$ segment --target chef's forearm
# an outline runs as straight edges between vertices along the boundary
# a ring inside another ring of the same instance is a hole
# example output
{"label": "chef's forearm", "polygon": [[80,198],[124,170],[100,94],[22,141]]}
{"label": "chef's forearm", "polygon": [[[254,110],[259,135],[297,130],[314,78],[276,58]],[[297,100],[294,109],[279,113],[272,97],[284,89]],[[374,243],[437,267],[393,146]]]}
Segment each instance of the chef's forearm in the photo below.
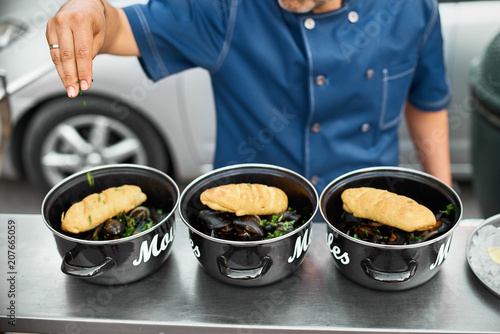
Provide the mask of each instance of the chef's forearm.
{"label": "chef's forearm", "polygon": [[448,114],[446,109],[434,112],[425,112],[420,110],[408,103],[406,109],[405,113],[408,129],[418,155],[421,164],[424,171],[440,179],[451,186],[452,184],[452,179],[450,161],[449,138],[449,133]]}

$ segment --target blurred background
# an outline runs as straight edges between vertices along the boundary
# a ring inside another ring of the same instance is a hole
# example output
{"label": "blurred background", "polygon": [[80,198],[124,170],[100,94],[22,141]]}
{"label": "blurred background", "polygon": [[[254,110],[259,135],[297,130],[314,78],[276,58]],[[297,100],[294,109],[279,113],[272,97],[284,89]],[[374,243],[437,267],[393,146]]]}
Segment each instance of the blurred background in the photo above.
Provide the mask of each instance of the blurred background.
{"label": "blurred background", "polygon": [[[215,112],[209,76],[203,69],[193,69],[171,77],[154,84],[146,78],[136,58],[105,56],[98,56],[94,63],[94,82],[91,90],[74,99],[68,99],[52,64],[45,36],[45,24],[65,1],[59,0],[1,0],[0,5],[0,95],[1,133],[0,156],[5,154],[0,171],[0,213],[39,213],[43,197],[52,186],[76,171],[107,163],[135,163],[153,166],[172,175],[181,187],[196,177],[210,170],[215,138]],[[474,181],[471,128],[477,103],[470,94],[470,74],[472,66],[479,64],[488,46],[500,30],[500,1],[460,1],[439,1],[445,46],[445,53],[453,99],[449,107],[450,123],[452,170],[458,191],[464,202],[464,218],[482,218],[491,211],[481,210]],[[400,129],[401,139],[401,166],[419,168],[416,156],[404,125]],[[117,0],[110,3],[121,6],[127,5],[133,1]]]}

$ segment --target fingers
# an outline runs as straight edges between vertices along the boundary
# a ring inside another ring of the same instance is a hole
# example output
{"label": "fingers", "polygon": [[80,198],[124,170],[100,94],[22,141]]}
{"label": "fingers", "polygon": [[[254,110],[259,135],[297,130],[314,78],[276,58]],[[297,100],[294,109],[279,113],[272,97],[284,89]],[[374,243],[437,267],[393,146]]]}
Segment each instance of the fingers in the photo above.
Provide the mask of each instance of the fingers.
{"label": "fingers", "polygon": [[75,56],[74,53],[75,46],[74,45],[71,30],[69,34],[64,32],[68,29],[61,29],[53,36],[48,34],[47,38],[49,45],[57,42],[60,48],[51,48],[50,52],[52,60],[61,79],[69,97],[76,97],[80,88]]}
{"label": "fingers", "polygon": [[[76,59],[76,71],[78,74],[77,82],[78,81],[81,89],[85,91],[85,90],[89,89],[92,81],[92,61],[98,50],[94,52],[93,32],[90,26],[84,27],[86,23],[85,22],[80,25],[81,33],[73,35],[75,45],[74,50],[73,59]],[[70,71],[74,69],[70,67],[75,64],[74,63],[68,64]]]}
{"label": "fingers", "polygon": [[[65,72],[64,72],[60,55],[60,51],[59,46],[56,30],[53,26],[52,18],[47,24],[46,37],[49,44],[51,58],[56,68],[56,70],[63,84],[67,91],[68,91],[68,85],[67,87]],[[52,47],[56,45],[58,47]]]}
{"label": "fingers", "polygon": [[76,97],[80,90],[86,90],[90,88],[92,81],[92,61],[102,45],[102,38],[98,38],[97,43],[93,40],[95,35],[99,36],[104,33],[99,30],[102,24],[98,25],[95,22],[100,16],[88,10],[83,10],[80,8],[67,8],[63,6],[57,15],[50,19],[47,24],[46,37],[49,45],[57,43],[59,48],[50,48],[51,57],[54,64],[69,97]]}

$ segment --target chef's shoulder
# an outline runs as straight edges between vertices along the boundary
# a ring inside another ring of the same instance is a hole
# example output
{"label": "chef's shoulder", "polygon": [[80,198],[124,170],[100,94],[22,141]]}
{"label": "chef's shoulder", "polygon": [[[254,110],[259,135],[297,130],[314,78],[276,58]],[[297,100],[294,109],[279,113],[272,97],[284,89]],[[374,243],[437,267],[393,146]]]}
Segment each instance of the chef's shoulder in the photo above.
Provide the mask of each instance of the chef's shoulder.
{"label": "chef's shoulder", "polygon": [[235,0],[150,0],[147,5],[147,6],[151,12],[160,13],[168,13],[175,21],[179,23],[202,19],[212,19],[220,21],[227,21],[230,15],[232,6],[235,6],[239,2]]}

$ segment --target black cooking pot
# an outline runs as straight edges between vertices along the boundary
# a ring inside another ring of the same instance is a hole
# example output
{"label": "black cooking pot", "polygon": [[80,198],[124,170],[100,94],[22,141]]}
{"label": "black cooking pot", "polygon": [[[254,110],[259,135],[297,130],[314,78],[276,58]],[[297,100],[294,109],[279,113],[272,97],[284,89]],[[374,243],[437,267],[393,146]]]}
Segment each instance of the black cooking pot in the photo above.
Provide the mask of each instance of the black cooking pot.
{"label": "black cooking pot", "polygon": [[[462,203],[455,191],[447,185],[436,178],[425,173],[409,169],[394,167],[378,167],[357,170],[339,177],[326,187],[320,198],[320,211],[327,224],[327,240],[328,248],[338,269],[350,279],[364,286],[375,289],[393,291],[413,288],[426,282],[438,272],[447,256],[450,249],[453,231],[458,225],[462,215]],[[427,207],[435,214],[440,210],[445,210],[448,204],[452,204],[454,209],[449,217],[453,224],[447,232],[433,239],[416,244],[406,245],[382,245],[360,240],[346,234],[341,230],[343,212],[341,194],[346,189],[356,187],[372,187],[386,190],[409,197]]]}
{"label": "black cooking pot", "polygon": [[[204,175],[195,180],[186,187],[181,196],[179,213],[182,220],[189,227],[189,237],[193,252],[206,272],[215,278],[225,283],[241,286],[260,286],[270,284],[283,279],[295,271],[303,261],[311,241],[312,220],[317,210],[318,198],[316,190],[305,178],[294,172],[284,168],[261,164],[242,164],[218,169]],[[200,202],[200,194],[206,189],[232,183],[257,183],[277,187],[281,189],[287,194],[290,207],[296,210],[305,218],[311,217],[304,224],[292,232],[276,238],[256,241],[240,241],[224,240],[204,234],[197,218],[201,211],[208,208]]]}
{"label": "black cooking pot", "polygon": [[[42,216],[46,225],[54,235],[58,250],[63,259],[61,269],[65,274],[75,277],[81,278],[93,283],[108,285],[129,283],[138,280],[151,274],[161,266],[170,254],[175,234],[175,211],[178,205],[179,197],[179,190],[176,184],[169,176],[158,170],[144,166],[125,164],[98,167],[87,171],[77,173],[65,179],[51,189],[45,197],[42,204]],[[150,229],[135,235],[117,240],[99,241],[83,240],[61,230],[61,219],[62,213],[67,211],[72,204],[80,201],[90,194],[100,192],[108,188],[121,186],[127,184],[139,186],[147,196],[147,201],[142,205],[161,210],[168,215]],[[89,182],[89,178],[93,180],[93,184]]]}

